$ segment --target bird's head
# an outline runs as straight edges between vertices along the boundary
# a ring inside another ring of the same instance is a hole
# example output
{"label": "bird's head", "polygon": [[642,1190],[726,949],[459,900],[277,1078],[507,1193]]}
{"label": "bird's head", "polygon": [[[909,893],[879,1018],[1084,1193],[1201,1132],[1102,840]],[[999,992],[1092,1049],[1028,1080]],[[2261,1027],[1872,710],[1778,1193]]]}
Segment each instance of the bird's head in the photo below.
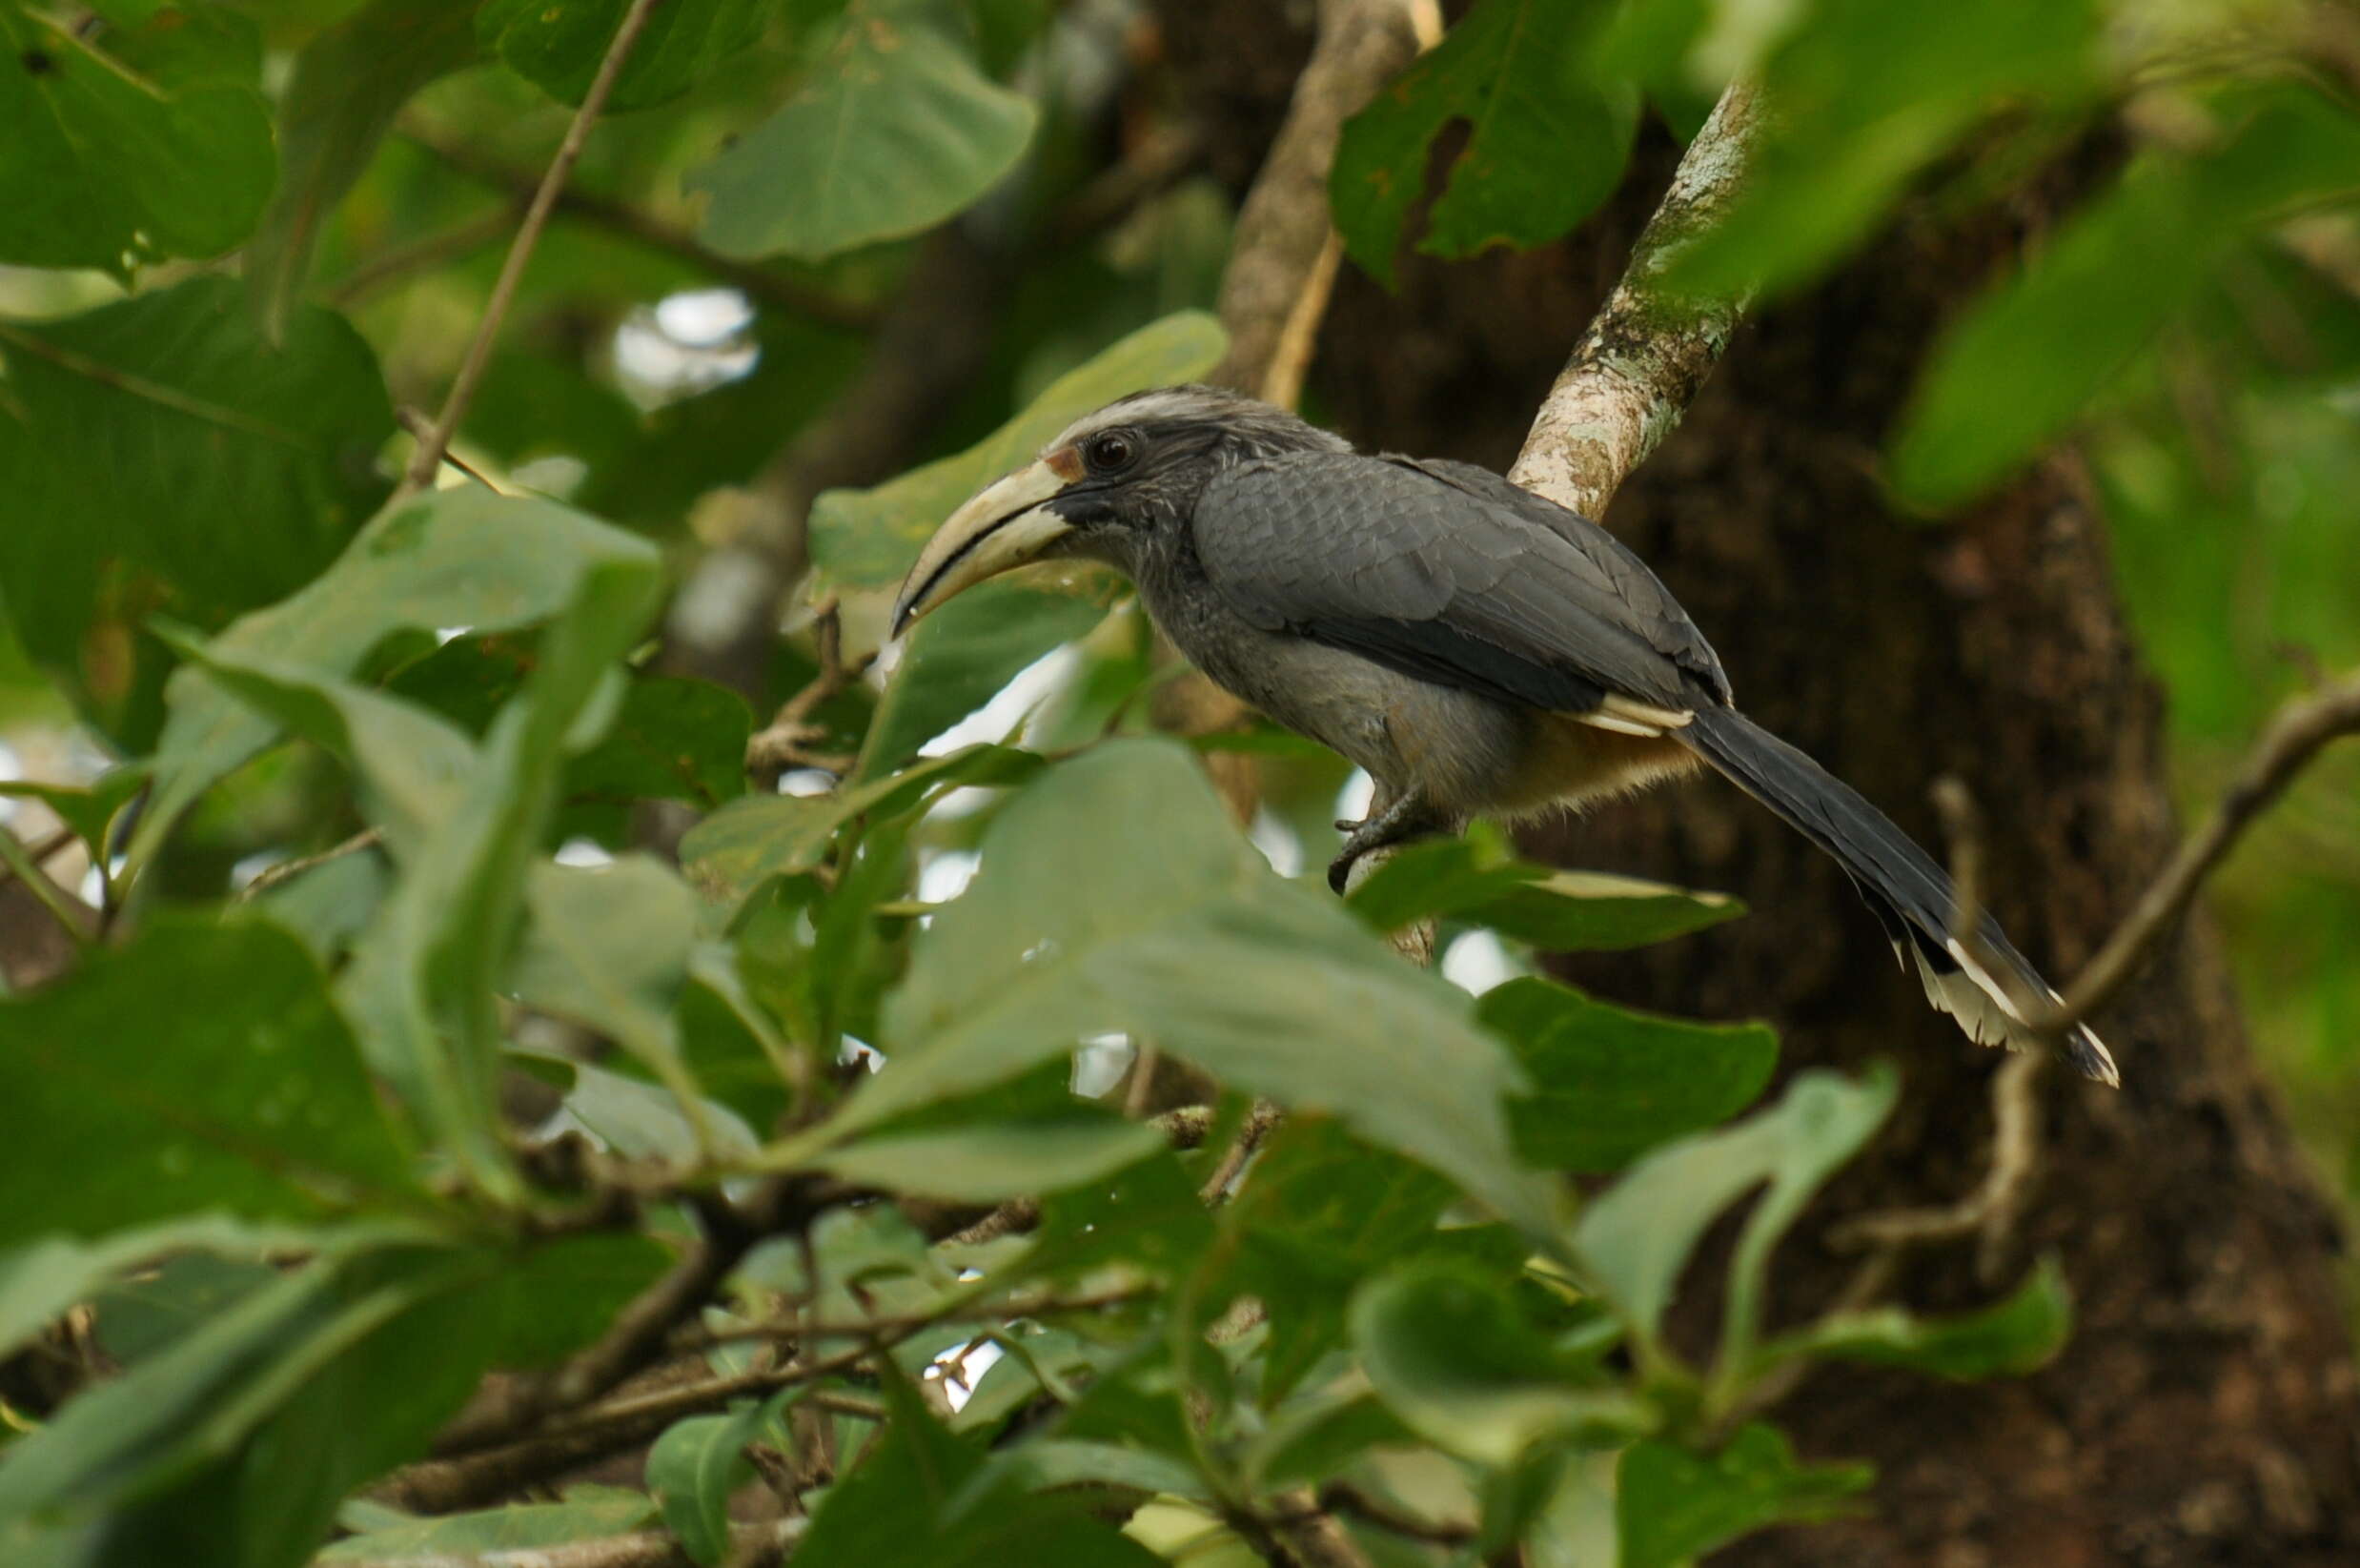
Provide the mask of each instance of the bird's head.
{"label": "bird's head", "polygon": [[1349,450],[1349,443],[1272,405],[1220,389],[1188,384],[1128,396],[1078,419],[1045,447],[1036,461],[1001,479],[967,500],[936,532],[903,582],[891,623],[896,636],[924,614],[979,581],[1033,561],[1077,555],[1130,570],[1153,540],[1185,526],[1206,486],[1225,469],[1254,458],[1292,451]]}

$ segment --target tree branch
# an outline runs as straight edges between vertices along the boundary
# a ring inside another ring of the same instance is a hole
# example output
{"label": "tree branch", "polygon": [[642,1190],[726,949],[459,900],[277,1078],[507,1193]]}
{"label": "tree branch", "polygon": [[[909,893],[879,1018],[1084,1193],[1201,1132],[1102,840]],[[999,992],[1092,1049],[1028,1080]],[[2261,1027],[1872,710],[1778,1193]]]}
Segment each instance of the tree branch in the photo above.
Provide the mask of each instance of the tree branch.
{"label": "tree branch", "polygon": [[1730,85],[1683,156],[1663,199],[1635,245],[1624,274],[1545,398],[1509,478],[1589,518],[1600,517],[1621,482],[1675,427],[1728,343],[1747,303],[1743,298],[1707,299],[1671,295],[1661,284],[1668,262],[1691,238],[1721,218],[1746,174],[1759,118],[1753,89],[1742,83]]}
{"label": "tree branch", "polygon": [[2241,836],[2323,748],[2335,740],[2360,732],[2360,674],[2351,674],[2322,691],[2287,703],[2272,719],[2231,786],[2202,829],[2191,836],[2067,988],[2061,1008],[2044,1009],[2033,1023],[2051,1039],[2106,1007],[2138,971],[2146,957],[2187,910],[2206,878],[2219,865]]}
{"label": "tree branch", "polygon": [[1238,214],[1231,258],[1224,274],[1218,311],[1231,340],[1228,355],[1210,378],[1287,407],[1294,403],[1342,255],[1329,211],[1328,182],[1343,123],[1441,32],[1434,0],[1320,0],[1317,41],[1295,88],[1289,112]]}
{"label": "tree branch", "polygon": [[534,196],[513,241],[477,331],[432,431],[419,444],[404,478],[403,491],[414,492],[432,486],[443,454],[473,399],[526,266],[586,141],[590,130],[608,98],[638,38],[659,0],[631,0],[592,82]]}

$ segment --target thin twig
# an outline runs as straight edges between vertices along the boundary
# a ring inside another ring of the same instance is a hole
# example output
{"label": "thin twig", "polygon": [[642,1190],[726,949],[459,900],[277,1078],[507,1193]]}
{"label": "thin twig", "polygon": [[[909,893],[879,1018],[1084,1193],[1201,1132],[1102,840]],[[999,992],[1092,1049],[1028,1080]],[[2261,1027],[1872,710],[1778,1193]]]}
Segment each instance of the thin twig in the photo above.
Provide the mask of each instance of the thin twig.
{"label": "thin twig", "polygon": [[371,826],[356,833],[330,848],[313,855],[290,860],[266,867],[237,891],[234,902],[249,902],[277,886],[323,865],[376,846],[384,840],[382,827]]}
{"label": "thin twig", "polygon": [[974,1321],[1000,1322],[1103,1311],[1109,1307],[1129,1304],[1154,1293],[1149,1286],[1130,1285],[1072,1296],[1049,1294],[991,1301],[976,1301],[932,1312],[879,1316],[840,1323],[791,1319],[716,1330],[698,1329],[673,1336],[672,1349],[682,1352],[702,1352],[726,1344],[791,1339],[808,1341],[831,1338],[872,1338],[879,1334],[925,1329],[939,1324]]}
{"label": "thin twig", "polygon": [[2063,1006],[2040,1010],[2034,1028],[2053,1039],[2106,1007],[2136,974],[2145,959],[2183,915],[2205,880],[2256,819],[2272,804],[2320,750],[2335,740],[2360,732],[2360,674],[2352,674],[2322,691],[2287,703],[2272,719],[2231,786],[2202,829],[2190,837],[2065,992]]}
{"label": "thin twig", "polygon": [[774,789],[782,774],[802,767],[842,773],[851,765],[853,758],[811,752],[807,745],[827,734],[825,727],[809,723],[812,712],[860,681],[878,656],[874,649],[847,662],[843,656],[840,601],[831,596],[814,613],[813,631],[819,668],[812,680],[784,702],[769,723],[750,737],[745,747],[745,770],[764,788]]}
{"label": "thin twig", "polygon": [[[431,438],[433,431],[432,423],[421,410],[407,406],[397,409],[397,421],[406,431],[422,442]],[[499,493],[499,487],[481,472],[445,448],[440,460],[470,479],[496,493]]]}
{"label": "thin twig", "polygon": [[37,850],[26,845],[5,827],[0,827],[0,867],[17,879],[78,947],[89,945],[97,931],[96,913],[51,879],[40,864],[58,850],[54,836]]}
{"label": "thin twig", "polygon": [[631,0],[594,78],[537,191],[514,239],[475,335],[432,431],[419,444],[404,479],[404,489],[414,492],[430,486],[444,453],[470,406],[525,269],[598,116],[605,105],[636,42],[659,0]]}
{"label": "thin twig", "polygon": [[1426,1519],[1379,1499],[1348,1481],[1333,1480],[1323,1483],[1314,1496],[1306,1492],[1284,1494],[1276,1500],[1282,1521],[1307,1510],[1331,1516],[1348,1515],[1402,1538],[1447,1546],[1463,1545],[1476,1538],[1479,1532],[1470,1524]]}
{"label": "thin twig", "polygon": [[[67,847],[77,842],[79,836],[71,826],[57,830],[38,844],[23,846],[24,855],[32,865],[40,866]],[[4,886],[17,874],[15,864],[10,861],[0,861],[0,886]]]}
{"label": "thin twig", "polygon": [[496,242],[519,218],[516,207],[505,206],[444,232],[376,255],[359,265],[327,290],[327,300],[338,309],[349,310],[370,295],[412,273],[437,269]]}
{"label": "thin twig", "polygon": [[1301,1568],[1374,1568],[1368,1556],[1329,1512],[1324,1509],[1307,1486],[1280,1494],[1272,1499],[1271,1517],[1276,1534]]}
{"label": "thin twig", "polygon": [[1282,1118],[1282,1109],[1269,1099],[1256,1099],[1249,1110],[1244,1125],[1215,1170],[1200,1187],[1200,1195],[1207,1204],[1216,1204],[1226,1200],[1231,1188],[1254,1153]]}

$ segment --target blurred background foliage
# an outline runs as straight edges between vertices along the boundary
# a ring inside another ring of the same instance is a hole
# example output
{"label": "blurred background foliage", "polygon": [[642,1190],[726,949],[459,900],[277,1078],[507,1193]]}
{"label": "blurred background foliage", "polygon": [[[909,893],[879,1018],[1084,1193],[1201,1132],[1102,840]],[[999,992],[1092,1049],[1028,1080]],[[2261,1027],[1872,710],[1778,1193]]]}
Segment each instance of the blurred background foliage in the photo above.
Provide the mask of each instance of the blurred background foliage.
{"label": "blurred background foliage", "polygon": [[[1738,1113],[1768,1080],[1768,1034],[1634,1019],[1522,975],[1533,950],[1656,941],[1733,912],[1708,899],[1547,877],[1492,835],[1406,857],[1357,901],[1370,927],[1442,914],[1445,977],[1488,994],[1472,1023],[1386,962],[1366,930],[1277,883],[1325,860],[1356,784],[1333,757],[1255,727],[1198,743],[1260,764],[1249,857],[1166,747],[1140,741],[1040,762],[1149,724],[1168,675],[1117,586],[1086,572],[1007,584],[952,606],[867,678],[811,683],[880,641],[885,592],[946,507],[1081,411],[1123,390],[1208,373],[1237,193],[1210,172],[1152,11],[1129,0],[672,0],[659,8],[541,241],[458,438],[440,492],[372,521],[483,316],[506,244],[624,10],[621,0],[101,0],[0,4],[0,826],[60,848],[57,880],[141,927],[145,986],[234,960],[309,1002],[296,953],[203,914],[248,891],[333,967],[366,1060],[400,1090],[440,1169],[505,1222],[521,1191],[488,1106],[502,1044],[604,1148],[693,1172],[820,1162],[846,1179],[988,1202],[1026,1189],[1007,1162],[1061,1151],[1041,1252],[943,1253],[865,1210],[803,1256],[748,1260],[749,1301],[873,1271],[941,1309],[966,1271],[1044,1287],[1226,1247],[1219,1284],[1306,1308],[1306,1338],[1207,1355],[1190,1298],[1152,1372],[1086,1323],[945,1412],[885,1372],[853,1408],[897,1434],[862,1474],[981,1473],[966,1431],[1094,1372],[1065,1430],[1079,1445],[1136,1432],[1157,1376],[1298,1417],[1115,1478],[1164,1499],[1131,1532],[1161,1550],[1221,1534],[1225,1487],[1313,1476],[1375,1440],[1283,1402],[1312,1362],[1351,1343],[1385,1399],[1353,1417],[1473,1469],[1391,1476],[1402,1493],[1512,1534],[1614,1515],[1570,1445],[1525,1465],[1537,1434],[1623,1444],[1622,1561],[1673,1564],[1755,1524],[1824,1516],[1865,1477],[1798,1461],[1750,1413],[1754,1379],[1781,1359],[1835,1354],[1968,1376],[2026,1365],[2065,1333],[2063,1289],[2044,1271],[1988,1314],[1949,1325],[1831,1320],[1777,1338],[1744,1323],[1694,1373],[1655,1338],[1670,1275],[1728,1196],[1770,1175],[1797,1204],[1879,1124],[1890,1085],[1815,1078],[1714,1142],[1661,1146]],[[1678,263],[1682,286],[1781,293],[1819,277],[1883,223],[1934,224],[2017,196],[2058,158],[2095,160],[2108,176],[1954,322],[1877,471],[1931,526],[2062,440],[2104,489],[2124,588],[2167,696],[2183,798],[2201,811],[2278,702],[2360,659],[2360,17],[2294,0],[1997,0],[1928,10],[1874,0],[1479,0],[1345,132],[1331,189],[1349,262],[1387,280],[1406,246],[1449,258],[1562,235],[1616,188],[1637,137],[1693,134],[1730,78],[1756,78],[1775,112],[1744,200]],[[1437,1131],[1396,1082],[1334,1090],[1360,1069],[1304,1018],[1299,1079],[1141,973],[1131,1033],[1169,1028],[1232,1086],[1339,1110],[1292,1125],[1269,1179],[1309,1198],[1200,1214],[1189,1169],[1040,1078],[1041,1050],[968,1028],[996,943],[1080,918],[977,860],[1063,812],[1095,831],[1072,897],[1151,902],[1170,861],[1234,871],[1266,946],[1427,1023],[1426,1047],[1506,1041],[1541,1093]],[[2324,762],[2212,888],[2259,1039],[2324,1167],[2360,1190],[2360,757]],[[637,1232],[535,1252],[566,1322],[497,1310],[502,1252],[476,1235],[397,1276],[408,1334],[468,1320],[472,1369],[578,1346],[649,1271]],[[551,1538],[661,1518],[704,1561],[727,1539],[711,1493],[782,1408],[674,1426],[647,1496],[568,1495]],[[1475,1226],[1379,1276],[1459,1191],[1538,1235],[1554,1224],[1523,1164],[1617,1171],[1656,1151],[1559,1240],[1614,1285],[1583,1302],[1532,1273],[1507,1226]],[[248,1293],[206,1333],[331,1349],[406,1242],[341,1236],[315,1270]],[[970,1079],[915,1052],[814,1134],[797,1124],[843,1050],[937,1031],[995,1064]],[[353,1081],[331,1175],[447,1222]],[[845,1484],[803,1550],[852,1560],[906,1495]],[[1695,1051],[1685,1100],[1641,1075],[1627,1113],[1577,1119],[1632,1059]],[[411,1456],[464,1388],[426,1392],[345,1483]],[[797,692],[818,692],[792,756],[747,780],[746,741]],[[969,1479],[969,1541],[1007,1497],[1061,1478],[1050,1459]],[[60,1224],[152,1221],[148,1196],[60,1189]],[[1392,1205],[1327,1254],[1303,1212],[1355,1213],[1379,1180]],[[1164,859],[1113,825],[1141,799],[1168,804]],[[966,1335],[935,1321],[900,1368],[929,1380]],[[92,1497],[140,1463],[92,1438],[76,1426]],[[99,1008],[112,957],[35,1008]],[[416,1546],[417,1522],[361,1506],[342,1525]],[[1113,1224],[1118,1196],[1171,1227],[1154,1245]],[[367,828],[388,847],[287,874]],[[1642,1243],[1674,1212],[1688,1227],[1667,1264]],[[343,1026],[304,1015],[323,1071]],[[272,1188],[248,1219],[314,1212]],[[1793,1214],[1756,1209],[1763,1253]]]}
{"label": "blurred background foliage", "polygon": [[[1984,312],[1925,399],[1949,429],[1901,448],[1902,493],[1950,500],[2070,421],[2106,494],[2123,585],[2167,696],[2183,801],[2201,811],[2268,712],[2311,675],[2360,657],[2360,519],[2353,515],[2360,247],[2347,208],[2354,153],[2334,136],[2359,46],[2347,8],[2269,0],[1958,6],[1936,19],[1865,0],[1784,8],[1711,0],[1487,3],[1347,134],[1336,203],[1353,259],[1385,276],[1413,214],[1434,135],[1456,118],[1480,125],[1414,241],[1442,255],[1554,237],[1611,190],[1644,100],[1682,133],[1700,124],[1718,79],[1753,65],[1780,97],[1784,123],[1749,207],[1697,264],[1789,280],[1826,264],[1916,176],[1919,220],[1997,198],[2097,122],[2133,163],[2120,188],[2058,235],[2007,318]],[[696,586],[695,563],[741,530],[765,465],[860,373],[871,335],[926,242],[853,230],[803,236],[760,193],[864,186],[874,172],[810,166],[791,117],[824,93],[862,15],[910,9],[786,0],[694,8],[705,31],[645,49],[540,249],[459,449],[466,459],[651,534]],[[538,32],[520,7],[273,0],[176,10],[124,1],[92,8],[118,43],[199,16],[227,77],[279,103],[277,196],[241,267],[266,323],[306,295],[345,313],[377,356],[394,405],[430,408],[466,346],[516,216],[620,8],[587,5]],[[918,230],[981,196],[960,224],[999,285],[983,358],[910,455],[960,450],[1128,330],[1215,300],[1232,198],[1200,170],[1149,16],[1123,0],[977,0],[926,12],[974,113],[972,168],[914,162],[929,185],[885,222]],[[2360,1170],[2360,761],[2344,755],[2269,820],[2215,886],[2214,899],[2259,1039],[2307,1140],[2348,1188]],[[46,598],[21,591],[0,654],[7,767],[32,778],[72,777],[152,740],[160,657],[86,717],[117,716],[92,737],[23,645]],[[71,272],[20,203],[0,232],[0,318],[38,322],[120,297],[106,237],[86,234]],[[318,787],[277,764],[243,781],[271,809],[217,808],[216,866],[302,835]],[[1306,755],[1269,768],[1277,820],[1321,818],[1333,769]],[[244,235],[197,234],[138,276],[142,294],[171,286]],[[219,624],[185,579],[116,609],[129,643],[144,612]],[[2233,162],[2240,132],[2291,105],[2316,120],[2244,172]],[[6,472],[16,540],[52,507],[21,454]],[[22,55],[71,10],[10,5],[5,25]],[[732,214],[731,178],[765,212],[757,238]],[[800,677],[791,647],[756,704]],[[21,153],[8,165],[37,185],[57,170]],[[112,463],[92,450],[72,465],[82,484]],[[2127,215],[2141,180],[2168,189]]]}

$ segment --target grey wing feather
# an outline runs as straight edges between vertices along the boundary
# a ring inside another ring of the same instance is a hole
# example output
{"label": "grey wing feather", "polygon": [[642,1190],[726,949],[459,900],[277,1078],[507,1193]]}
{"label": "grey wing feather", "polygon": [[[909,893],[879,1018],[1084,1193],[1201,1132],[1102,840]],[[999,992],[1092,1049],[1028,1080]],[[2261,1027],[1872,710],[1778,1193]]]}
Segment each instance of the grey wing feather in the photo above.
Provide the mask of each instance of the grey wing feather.
{"label": "grey wing feather", "polygon": [[1345,647],[1421,678],[1554,711],[1586,712],[1610,692],[1676,710],[1728,689],[1708,644],[1646,568],[1593,524],[1481,469],[1348,454],[1292,454],[1241,466],[1212,482],[1201,499],[1192,522],[1199,557],[1215,590],[1250,622]]}

